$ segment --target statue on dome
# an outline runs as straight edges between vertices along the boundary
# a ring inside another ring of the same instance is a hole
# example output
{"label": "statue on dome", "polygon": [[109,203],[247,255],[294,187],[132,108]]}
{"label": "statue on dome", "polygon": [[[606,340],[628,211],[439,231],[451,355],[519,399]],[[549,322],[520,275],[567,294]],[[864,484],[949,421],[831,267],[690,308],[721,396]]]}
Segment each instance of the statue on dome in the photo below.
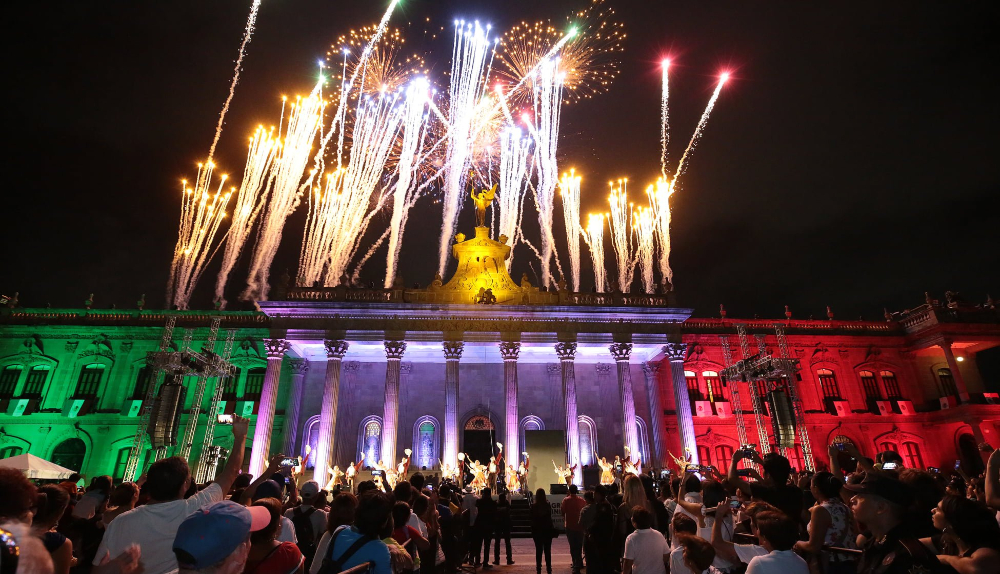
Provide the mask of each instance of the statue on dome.
{"label": "statue on dome", "polygon": [[470,171],[470,184],[472,184],[470,195],[475,203],[477,211],[477,227],[486,227],[486,210],[490,203],[494,200],[498,184],[494,184],[491,189],[482,189],[477,196],[473,183],[474,171]]}

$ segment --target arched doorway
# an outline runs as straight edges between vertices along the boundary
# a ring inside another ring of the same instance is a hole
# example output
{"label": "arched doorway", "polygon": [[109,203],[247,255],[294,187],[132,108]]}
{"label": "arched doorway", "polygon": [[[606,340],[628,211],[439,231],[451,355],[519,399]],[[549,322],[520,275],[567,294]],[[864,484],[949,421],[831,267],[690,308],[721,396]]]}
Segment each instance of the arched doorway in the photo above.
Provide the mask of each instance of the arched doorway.
{"label": "arched doorway", "polygon": [[[854,472],[857,468],[858,462],[846,452],[838,448],[837,457],[840,468],[845,472]],[[836,435],[831,442],[835,445],[844,444],[854,444],[851,439],[843,435]]]}
{"label": "arched doorway", "polygon": [[78,473],[82,468],[86,452],[86,446],[82,439],[76,438],[72,438],[64,441],[57,445],[53,451],[51,458],[51,462]]}
{"label": "arched doorway", "polygon": [[494,424],[488,414],[482,414],[470,416],[465,425],[463,435],[463,450],[472,461],[478,460],[483,464],[487,464],[488,460],[492,458],[495,448],[496,437]]}
{"label": "arched doorway", "polygon": [[977,476],[985,470],[981,455],[974,437],[972,434],[967,433],[960,435],[958,442],[959,451],[961,458],[961,464],[962,468],[968,476]]}

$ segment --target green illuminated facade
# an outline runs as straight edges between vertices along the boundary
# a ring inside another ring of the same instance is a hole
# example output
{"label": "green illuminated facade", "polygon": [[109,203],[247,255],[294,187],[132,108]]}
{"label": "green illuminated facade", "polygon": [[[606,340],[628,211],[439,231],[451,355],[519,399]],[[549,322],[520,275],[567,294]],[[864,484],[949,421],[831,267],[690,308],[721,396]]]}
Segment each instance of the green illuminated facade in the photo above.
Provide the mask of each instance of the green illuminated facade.
{"label": "green illuminated facade", "polygon": [[[171,315],[177,319],[170,348],[183,344],[186,329],[191,329],[191,349],[203,352],[212,317],[221,316],[221,329],[213,352],[222,354],[228,330],[236,330],[231,362],[239,371],[223,391],[224,411],[250,415],[252,435],[267,362],[263,341],[268,335],[269,318],[258,312],[229,312],[3,308],[0,312],[0,459],[27,452],[83,473],[87,477],[105,474],[122,479],[136,430],[146,386],[156,375],[146,365],[147,352],[159,350],[166,320]],[[211,398],[218,379],[208,379],[190,458],[197,461],[202,447]],[[281,373],[272,443],[280,446],[289,376]],[[213,443],[231,449],[232,442],[228,427],[216,426]],[[181,437],[187,424],[194,393],[188,391],[180,424]],[[285,370],[293,368],[294,361],[285,360]],[[148,449],[141,468],[148,464]],[[184,385],[192,388],[193,378]]]}

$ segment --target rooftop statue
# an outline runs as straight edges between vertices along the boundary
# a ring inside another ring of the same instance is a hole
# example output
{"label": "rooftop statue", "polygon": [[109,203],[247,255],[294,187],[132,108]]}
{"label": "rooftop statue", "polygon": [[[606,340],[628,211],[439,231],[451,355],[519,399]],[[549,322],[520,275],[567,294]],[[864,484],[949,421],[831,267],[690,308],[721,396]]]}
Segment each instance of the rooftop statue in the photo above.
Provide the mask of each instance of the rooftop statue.
{"label": "rooftop statue", "polygon": [[470,170],[470,184],[472,188],[470,192],[471,197],[475,203],[477,211],[477,227],[486,227],[486,210],[490,203],[494,200],[498,184],[494,184],[490,189],[482,189],[477,196],[473,182],[474,172]]}

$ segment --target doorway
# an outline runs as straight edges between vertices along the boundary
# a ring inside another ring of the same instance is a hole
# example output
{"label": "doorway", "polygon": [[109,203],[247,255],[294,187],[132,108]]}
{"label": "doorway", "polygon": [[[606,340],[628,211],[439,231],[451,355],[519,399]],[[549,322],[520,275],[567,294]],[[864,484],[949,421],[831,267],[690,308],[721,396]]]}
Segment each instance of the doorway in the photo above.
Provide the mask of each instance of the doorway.
{"label": "doorway", "polygon": [[494,456],[496,437],[494,424],[488,415],[474,415],[466,422],[463,433],[463,452],[473,461],[479,460],[481,464],[486,464]]}

